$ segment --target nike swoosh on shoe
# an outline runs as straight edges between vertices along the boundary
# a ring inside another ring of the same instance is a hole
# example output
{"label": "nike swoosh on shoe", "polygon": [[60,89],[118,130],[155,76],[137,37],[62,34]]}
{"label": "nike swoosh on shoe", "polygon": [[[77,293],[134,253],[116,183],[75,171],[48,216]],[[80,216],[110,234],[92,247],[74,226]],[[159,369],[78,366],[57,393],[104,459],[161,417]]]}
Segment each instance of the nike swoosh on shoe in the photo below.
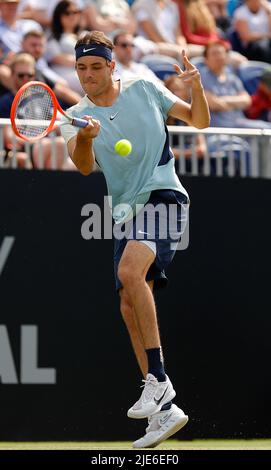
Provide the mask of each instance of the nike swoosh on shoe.
{"label": "nike swoosh on shoe", "polygon": [[154,397],[154,402],[158,405],[159,405],[166,393],[168,389],[168,387],[167,387],[162,395],[158,400]]}

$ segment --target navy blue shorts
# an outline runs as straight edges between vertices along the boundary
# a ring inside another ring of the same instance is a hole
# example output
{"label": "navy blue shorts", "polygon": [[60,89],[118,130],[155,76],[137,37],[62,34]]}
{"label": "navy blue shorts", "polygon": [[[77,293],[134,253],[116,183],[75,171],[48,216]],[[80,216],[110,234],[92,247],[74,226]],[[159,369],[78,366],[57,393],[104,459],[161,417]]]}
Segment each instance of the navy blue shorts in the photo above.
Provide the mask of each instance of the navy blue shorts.
{"label": "navy blue shorts", "polygon": [[188,199],[185,194],[172,190],[153,190],[149,200],[144,207],[131,221],[126,224],[125,237],[115,236],[114,241],[114,271],[115,275],[116,289],[120,289],[122,285],[117,275],[118,267],[121,258],[126,245],[129,240],[142,240],[140,241],[155,243],[156,253],[156,257],[149,269],[146,276],[147,281],[154,280],[154,289],[166,287],[167,281],[165,270],[172,260],[175,254],[177,246],[181,239],[181,235],[184,231],[187,219]]}

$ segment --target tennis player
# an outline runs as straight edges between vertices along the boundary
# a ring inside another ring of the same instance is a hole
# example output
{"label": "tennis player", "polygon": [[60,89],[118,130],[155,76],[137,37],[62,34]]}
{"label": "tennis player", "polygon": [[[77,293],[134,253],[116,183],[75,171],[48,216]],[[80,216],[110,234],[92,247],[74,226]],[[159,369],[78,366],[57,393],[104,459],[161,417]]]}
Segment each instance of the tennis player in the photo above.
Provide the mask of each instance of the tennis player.
{"label": "tennis player", "polygon": [[[69,154],[79,171],[84,175],[88,175],[93,171],[95,159],[105,175],[109,194],[112,198],[112,213],[115,223],[114,229],[127,222],[129,229],[124,238],[115,235],[114,263],[116,284],[120,297],[120,308],[130,336],[131,342],[144,378],[144,387],[140,398],[128,411],[128,416],[135,419],[148,418],[149,424],[143,437],[134,442],[134,448],[154,447],[183,427],[189,417],[172,402],[176,393],[165,370],[153,293],[154,288],[165,286],[167,281],[165,270],[174,256],[177,242],[184,230],[189,202],[189,196],[175,173],[173,155],[169,147],[168,133],[165,124],[167,117],[172,116],[198,128],[206,128],[210,121],[208,107],[198,70],[191,64],[183,50],[184,72],[176,63],[174,67],[178,76],[191,91],[192,100],[191,105],[179,99],[162,85],[140,78],[114,81],[113,74],[116,62],[112,59],[113,43],[102,32],[92,31],[79,39],[75,47],[77,75],[86,94],[79,103],[67,110],[72,116],[88,119],[88,126],[79,130],[69,124],[62,126],[61,130],[67,144]],[[117,141],[124,138],[131,141],[133,149],[129,156],[123,157],[116,154],[114,146]],[[169,210],[172,205],[176,208],[176,234],[169,230]],[[161,225],[165,236],[160,236]],[[157,211],[161,206],[166,211]]]}

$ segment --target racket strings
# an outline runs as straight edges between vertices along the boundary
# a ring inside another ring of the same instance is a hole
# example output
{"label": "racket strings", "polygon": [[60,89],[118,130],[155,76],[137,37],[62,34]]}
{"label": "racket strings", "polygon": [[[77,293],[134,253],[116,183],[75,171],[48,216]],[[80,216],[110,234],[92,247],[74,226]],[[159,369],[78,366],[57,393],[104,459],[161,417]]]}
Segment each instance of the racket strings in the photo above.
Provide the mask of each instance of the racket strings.
{"label": "racket strings", "polygon": [[40,137],[48,128],[52,120],[54,108],[54,104],[50,93],[43,87],[39,85],[31,85],[23,92],[18,102],[15,117],[15,122],[17,129],[21,135],[29,138]]}

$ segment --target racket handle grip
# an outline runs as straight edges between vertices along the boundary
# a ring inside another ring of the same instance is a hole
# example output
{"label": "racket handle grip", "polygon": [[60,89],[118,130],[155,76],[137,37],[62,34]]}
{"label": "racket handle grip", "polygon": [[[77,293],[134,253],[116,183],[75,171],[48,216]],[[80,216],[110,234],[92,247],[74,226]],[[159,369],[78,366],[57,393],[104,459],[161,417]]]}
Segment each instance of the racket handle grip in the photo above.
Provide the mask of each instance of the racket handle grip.
{"label": "racket handle grip", "polygon": [[73,118],[72,123],[72,125],[80,128],[84,128],[85,127],[89,124],[88,121],[80,118]]}

